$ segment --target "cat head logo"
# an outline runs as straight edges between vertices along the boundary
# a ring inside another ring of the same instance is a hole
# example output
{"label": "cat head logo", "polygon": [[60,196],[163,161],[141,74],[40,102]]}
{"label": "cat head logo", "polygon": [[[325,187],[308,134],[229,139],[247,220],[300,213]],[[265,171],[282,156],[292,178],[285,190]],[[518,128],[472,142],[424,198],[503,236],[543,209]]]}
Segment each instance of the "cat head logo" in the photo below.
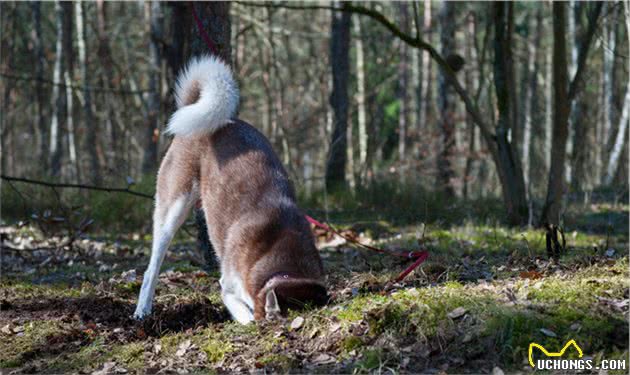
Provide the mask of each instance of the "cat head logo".
{"label": "cat head logo", "polygon": [[529,362],[532,367],[535,367],[533,356],[533,349],[538,348],[545,356],[550,357],[559,357],[563,356],[567,349],[572,346],[577,350],[579,358],[582,358],[583,354],[582,350],[577,344],[574,340],[569,340],[559,352],[550,352],[545,349],[542,345],[535,343],[530,343],[528,352],[528,356]]}

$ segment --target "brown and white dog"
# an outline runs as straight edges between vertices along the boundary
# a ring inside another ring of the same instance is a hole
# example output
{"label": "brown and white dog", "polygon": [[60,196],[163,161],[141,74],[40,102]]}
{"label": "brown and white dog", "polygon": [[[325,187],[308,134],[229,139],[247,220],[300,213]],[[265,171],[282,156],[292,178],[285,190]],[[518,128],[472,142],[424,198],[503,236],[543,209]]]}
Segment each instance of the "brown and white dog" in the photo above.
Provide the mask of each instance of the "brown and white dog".
{"label": "brown and white dog", "polygon": [[170,242],[194,205],[200,201],[207,221],[210,240],[220,261],[222,298],[234,319],[242,323],[272,317],[308,303],[316,305],[324,304],[327,299],[322,263],[307,222],[295,203],[295,195],[287,174],[266,138],[251,125],[234,118],[239,102],[239,92],[230,68],[217,58],[204,56],[192,60],[178,78],[176,90],[177,110],[170,119],[167,130],[174,138],[158,172],[151,259],[143,281],[134,318],[141,319],[150,314],[160,268]]}

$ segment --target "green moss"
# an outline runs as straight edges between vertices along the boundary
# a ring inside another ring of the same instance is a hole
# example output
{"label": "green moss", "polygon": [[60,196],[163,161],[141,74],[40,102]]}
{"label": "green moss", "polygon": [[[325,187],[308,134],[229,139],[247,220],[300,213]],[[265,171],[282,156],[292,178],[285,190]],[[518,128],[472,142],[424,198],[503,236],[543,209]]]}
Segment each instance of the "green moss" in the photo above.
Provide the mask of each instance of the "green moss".
{"label": "green moss", "polygon": [[135,342],[119,346],[114,347],[112,353],[112,358],[117,362],[123,364],[127,368],[132,370],[139,369],[143,368],[144,361],[143,356],[144,350],[144,346],[142,342]]}
{"label": "green moss", "polygon": [[354,336],[348,336],[344,338],[343,338],[340,343],[340,350],[341,348],[343,354],[346,354],[364,345],[363,341],[360,337]]}
{"label": "green moss", "polygon": [[59,335],[63,333],[63,329],[58,321],[34,321],[24,325],[24,330],[21,335],[15,334],[7,335],[2,332],[0,342],[0,368],[4,367],[8,368],[21,366],[30,360],[30,353],[36,352],[41,349],[49,346],[47,339],[54,335]]}
{"label": "green moss", "polygon": [[220,361],[224,358],[226,354],[231,353],[234,349],[230,342],[222,341],[215,339],[210,339],[205,341],[201,348],[206,354],[209,361],[213,363]]}
{"label": "green moss", "polygon": [[257,362],[263,366],[273,368],[274,370],[283,372],[295,367],[299,363],[296,359],[288,355],[275,353],[273,354],[269,354],[259,358]]}

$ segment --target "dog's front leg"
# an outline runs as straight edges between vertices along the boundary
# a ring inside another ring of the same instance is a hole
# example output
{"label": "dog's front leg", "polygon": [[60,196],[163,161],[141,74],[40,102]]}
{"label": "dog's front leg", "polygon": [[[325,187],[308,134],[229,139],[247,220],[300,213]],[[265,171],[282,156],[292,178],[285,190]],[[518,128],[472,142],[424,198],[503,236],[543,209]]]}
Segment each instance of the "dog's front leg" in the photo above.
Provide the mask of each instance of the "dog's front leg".
{"label": "dog's front leg", "polygon": [[169,245],[177,230],[185,220],[190,210],[193,201],[190,194],[185,194],[171,202],[160,202],[158,194],[154,218],[153,236],[151,256],[149,265],[145,273],[138,301],[137,307],[134,314],[134,318],[138,319],[142,319],[151,313],[153,299],[159,276],[160,269]]}

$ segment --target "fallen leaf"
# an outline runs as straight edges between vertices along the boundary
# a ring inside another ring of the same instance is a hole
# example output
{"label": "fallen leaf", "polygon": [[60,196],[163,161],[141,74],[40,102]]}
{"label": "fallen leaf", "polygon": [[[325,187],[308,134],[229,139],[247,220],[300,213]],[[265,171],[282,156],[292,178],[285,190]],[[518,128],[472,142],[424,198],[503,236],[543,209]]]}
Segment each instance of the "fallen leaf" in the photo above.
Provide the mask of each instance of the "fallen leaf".
{"label": "fallen leaf", "polygon": [[530,271],[523,271],[519,273],[520,278],[527,279],[537,279],[542,278],[543,275],[541,273],[534,270]]}
{"label": "fallen leaf", "polygon": [[159,354],[160,353],[162,349],[162,345],[160,343],[156,343],[153,348],[153,351],[155,354]]}
{"label": "fallen leaf", "polygon": [[24,332],[25,329],[24,326],[17,326],[12,329],[13,333],[19,333]]}
{"label": "fallen leaf", "polygon": [[557,337],[557,334],[554,332],[550,330],[545,328],[541,328],[540,331],[540,332],[549,337]]}
{"label": "fallen leaf", "polygon": [[305,320],[303,317],[299,316],[298,316],[291,322],[290,327],[292,330],[296,330],[300,329],[303,325]]}
{"label": "fallen leaf", "polygon": [[468,311],[464,308],[462,307],[458,307],[456,308],[447,314],[448,317],[452,319],[456,319],[463,316]]}

